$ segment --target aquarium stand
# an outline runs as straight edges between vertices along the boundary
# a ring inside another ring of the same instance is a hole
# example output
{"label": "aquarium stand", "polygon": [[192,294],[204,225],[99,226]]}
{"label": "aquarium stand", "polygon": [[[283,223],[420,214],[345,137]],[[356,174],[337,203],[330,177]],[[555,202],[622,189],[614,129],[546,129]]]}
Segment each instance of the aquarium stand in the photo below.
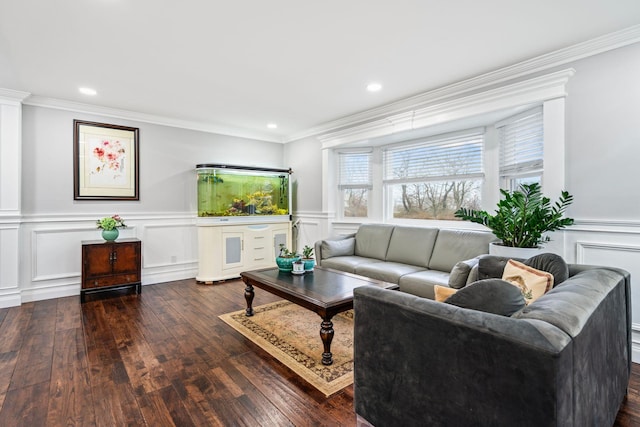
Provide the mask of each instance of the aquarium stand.
{"label": "aquarium stand", "polygon": [[228,279],[240,277],[240,272],[256,269],[276,266],[275,258],[279,252],[280,244],[291,247],[291,223],[287,221],[274,223],[228,224],[216,222],[207,223],[199,222],[198,227],[199,267],[196,279],[199,283],[208,284]]}

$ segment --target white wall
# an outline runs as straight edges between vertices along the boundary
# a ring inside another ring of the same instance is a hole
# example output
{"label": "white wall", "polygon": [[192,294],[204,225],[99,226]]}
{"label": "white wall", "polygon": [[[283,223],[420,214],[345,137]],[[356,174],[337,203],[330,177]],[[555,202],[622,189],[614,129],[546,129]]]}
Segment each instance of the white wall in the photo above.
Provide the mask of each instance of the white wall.
{"label": "white wall", "polygon": [[[62,296],[79,295],[81,266],[81,241],[101,238],[95,224],[97,218],[120,213],[129,227],[121,231],[121,237],[140,237],[143,247],[143,284],[195,277],[197,271],[196,194],[196,176],[194,170],[197,163],[220,163],[277,167],[284,167],[282,144],[233,137],[53,109],[24,105],[22,109],[22,209],[20,232],[20,291],[22,302]],[[73,119],[78,119],[136,127],[140,129],[139,143],[140,201],[74,201],[73,196]]]}
{"label": "white wall", "polygon": [[327,226],[327,213],[322,211],[322,192],[323,168],[321,143],[316,137],[311,137],[290,143],[284,145],[284,161],[293,171],[292,179],[294,192],[293,201],[294,223],[299,220],[293,231],[294,247],[299,250],[306,245],[313,246],[314,242],[326,236]]}

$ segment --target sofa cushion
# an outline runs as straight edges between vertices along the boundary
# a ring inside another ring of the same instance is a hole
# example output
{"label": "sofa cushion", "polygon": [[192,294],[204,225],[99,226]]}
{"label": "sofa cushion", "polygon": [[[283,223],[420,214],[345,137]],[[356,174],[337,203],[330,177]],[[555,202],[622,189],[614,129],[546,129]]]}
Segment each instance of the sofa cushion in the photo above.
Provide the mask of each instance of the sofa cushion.
{"label": "sofa cushion", "polygon": [[522,262],[524,264],[538,270],[544,271],[553,274],[553,287],[567,280],[569,276],[569,269],[567,264],[561,256],[553,253],[541,253]]}
{"label": "sofa cushion", "polygon": [[515,260],[511,259],[506,263],[503,274],[502,279],[516,286],[523,294],[528,305],[550,290],[553,286],[554,276],[550,273],[535,269]]}
{"label": "sofa cushion", "polygon": [[322,260],[322,267],[331,268],[351,273],[355,273],[355,268],[359,265],[370,263],[380,263],[384,262],[378,259],[377,259],[355,256],[341,256]]}
{"label": "sofa cushion", "polygon": [[431,299],[435,299],[434,288],[435,285],[448,286],[449,274],[448,272],[433,270],[426,270],[413,273],[407,274],[400,277],[398,283],[400,291],[412,294],[418,296]]}
{"label": "sofa cushion", "polygon": [[[517,258],[513,259],[538,270],[549,272],[554,276],[554,287],[568,279],[569,275],[569,269],[568,265],[561,256],[551,253],[542,253],[525,260]],[[478,279],[493,278],[501,278],[505,267],[508,260],[512,258],[490,255],[482,255],[478,264]]]}
{"label": "sofa cushion", "polygon": [[470,259],[480,255],[488,253],[489,243],[496,240],[495,236],[491,233],[475,231],[461,230],[447,230],[441,229],[438,233],[429,265],[429,269],[450,272],[456,263],[461,260]]}
{"label": "sofa cushion", "polygon": [[510,258],[492,255],[484,255],[479,257],[478,270],[478,280],[481,280],[491,278],[501,278],[503,274],[505,265]]}
{"label": "sofa cushion", "polygon": [[526,304],[520,289],[514,286],[510,283],[500,279],[485,279],[473,283],[457,291],[445,300],[444,303],[455,305],[459,307],[490,313],[506,316],[510,316],[523,308]]}
{"label": "sofa cushion", "polygon": [[338,240],[323,240],[321,244],[321,253],[323,259],[340,256],[347,256],[354,255],[355,247],[355,238],[354,237]]}
{"label": "sofa cushion", "polygon": [[468,279],[470,274],[472,270],[479,262],[479,258],[476,257],[469,260],[459,261],[452,269],[449,276],[449,280],[448,284],[450,288],[458,289],[462,288],[468,284]]}
{"label": "sofa cushion", "polygon": [[390,225],[380,224],[364,224],[359,227],[355,237],[355,255],[362,257],[379,259],[380,260],[385,260],[389,243],[394,227]]}
{"label": "sofa cushion", "polygon": [[427,268],[430,260],[439,229],[435,228],[405,227],[395,227],[392,234],[386,256],[386,261],[408,264]]}
{"label": "sofa cushion", "polygon": [[390,262],[382,262],[361,264],[355,267],[355,273],[363,276],[388,282],[397,283],[400,278],[404,275],[425,270],[424,268],[419,267],[406,264]]}

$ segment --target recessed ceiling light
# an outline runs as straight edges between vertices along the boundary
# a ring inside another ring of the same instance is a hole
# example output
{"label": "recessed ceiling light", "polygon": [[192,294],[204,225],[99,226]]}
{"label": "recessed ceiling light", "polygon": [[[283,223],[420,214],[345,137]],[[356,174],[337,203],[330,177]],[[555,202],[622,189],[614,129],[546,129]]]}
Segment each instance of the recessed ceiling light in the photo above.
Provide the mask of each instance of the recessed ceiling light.
{"label": "recessed ceiling light", "polygon": [[97,91],[91,88],[85,87],[80,87],[79,90],[82,94],[93,96],[97,94]]}
{"label": "recessed ceiling light", "polygon": [[375,83],[375,82],[367,85],[367,90],[371,92],[376,92],[382,89],[382,85],[379,83]]}
{"label": "recessed ceiling light", "polygon": [[273,123],[269,123],[268,125],[267,123],[267,127],[270,129],[276,129],[278,127],[277,124]]}

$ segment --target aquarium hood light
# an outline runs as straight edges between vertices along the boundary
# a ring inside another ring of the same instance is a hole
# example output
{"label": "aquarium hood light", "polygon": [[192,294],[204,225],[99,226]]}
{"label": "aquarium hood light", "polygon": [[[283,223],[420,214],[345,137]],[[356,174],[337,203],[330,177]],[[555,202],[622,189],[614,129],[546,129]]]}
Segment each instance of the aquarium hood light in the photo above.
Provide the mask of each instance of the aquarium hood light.
{"label": "aquarium hood light", "polygon": [[293,173],[291,169],[268,168],[264,167],[250,166],[228,165],[222,164],[215,164],[209,163],[207,164],[197,164],[195,169],[224,169],[245,171],[268,172],[272,172],[287,173],[291,174]]}

